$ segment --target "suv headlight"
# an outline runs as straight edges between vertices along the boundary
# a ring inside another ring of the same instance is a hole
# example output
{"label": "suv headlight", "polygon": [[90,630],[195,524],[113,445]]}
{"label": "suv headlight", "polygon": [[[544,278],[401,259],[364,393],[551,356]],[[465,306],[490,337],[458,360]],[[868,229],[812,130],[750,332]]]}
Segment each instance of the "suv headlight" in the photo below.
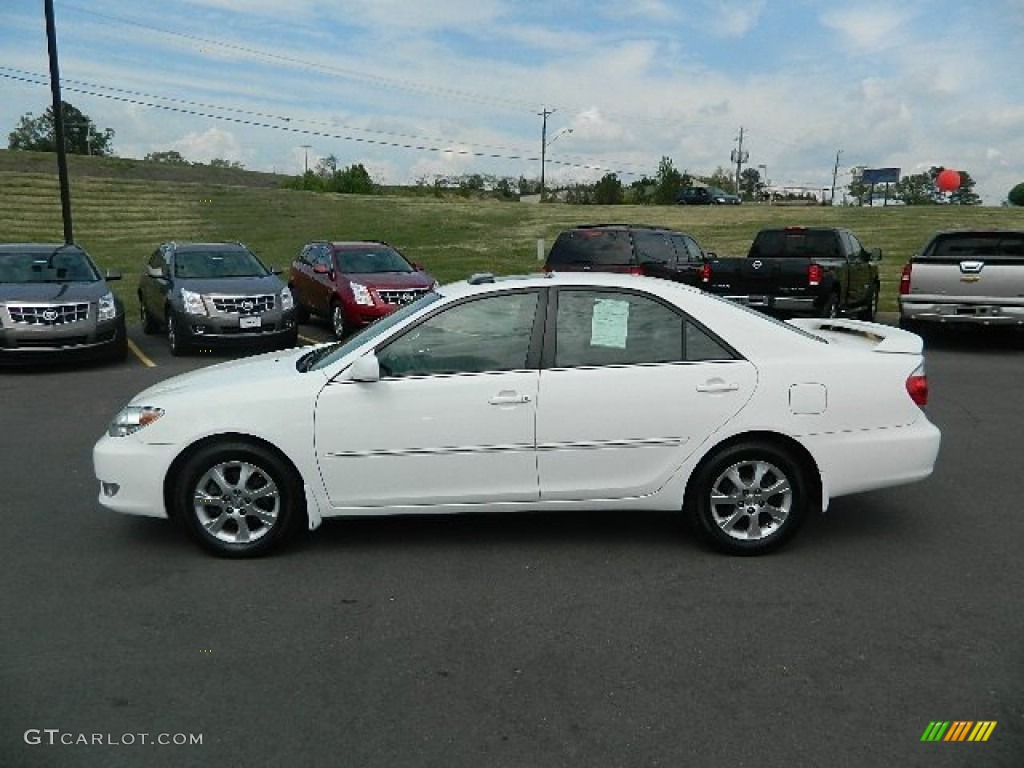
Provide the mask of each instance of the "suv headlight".
{"label": "suv headlight", "polygon": [[98,321],[106,321],[114,319],[117,313],[116,303],[113,294],[109,292],[98,299]]}
{"label": "suv headlight", "polygon": [[164,410],[156,407],[146,406],[127,406],[115,416],[108,427],[107,434],[112,437],[122,437],[130,435],[153,423],[164,415]]}
{"label": "suv headlight", "polygon": [[285,287],[281,292],[281,310],[286,311],[291,310],[294,306],[294,301],[292,293],[288,287]]}
{"label": "suv headlight", "polygon": [[184,307],[185,313],[196,315],[204,315],[208,314],[206,307],[201,294],[191,291],[185,289],[181,289],[181,296]]}
{"label": "suv headlight", "polygon": [[373,299],[368,288],[364,285],[350,281],[350,286],[357,304],[368,306],[373,306]]}

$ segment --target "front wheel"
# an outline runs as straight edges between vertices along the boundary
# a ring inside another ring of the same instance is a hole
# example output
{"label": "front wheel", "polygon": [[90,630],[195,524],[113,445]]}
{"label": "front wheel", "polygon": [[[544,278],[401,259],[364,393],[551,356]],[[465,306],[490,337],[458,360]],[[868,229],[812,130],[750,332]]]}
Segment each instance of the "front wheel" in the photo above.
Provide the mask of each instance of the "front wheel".
{"label": "front wheel", "polygon": [[179,357],[185,355],[188,350],[187,344],[182,340],[180,331],[178,327],[178,322],[172,309],[168,307],[166,314],[167,338],[170,351],[172,356]]}
{"label": "front wheel", "polygon": [[187,461],[176,480],[174,488],[175,512],[193,538],[205,549],[221,557],[239,558],[263,555],[280,545],[289,534],[300,516],[298,509],[301,491],[292,471],[273,453],[258,445],[241,442],[231,442],[206,446]]}
{"label": "front wheel", "polygon": [[726,553],[740,555],[760,555],[776,549],[793,536],[803,521],[810,503],[810,483],[807,470],[787,451],[767,443],[751,442],[736,444],[723,449],[702,464],[695,473],[688,490],[687,503],[697,520],[699,529],[711,545]]}
{"label": "front wheel", "polygon": [[346,322],[343,309],[339,303],[335,302],[331,308],[331,324],[336,339],[341,340],[351,333],[349,326]]}
{"label": "front wheel", "polygon": [[875,284],[872,289],[867,306],[858,313],[858,319],[868,321],[873,323],[876,319],[880,297],[880,288],[878,284]]}

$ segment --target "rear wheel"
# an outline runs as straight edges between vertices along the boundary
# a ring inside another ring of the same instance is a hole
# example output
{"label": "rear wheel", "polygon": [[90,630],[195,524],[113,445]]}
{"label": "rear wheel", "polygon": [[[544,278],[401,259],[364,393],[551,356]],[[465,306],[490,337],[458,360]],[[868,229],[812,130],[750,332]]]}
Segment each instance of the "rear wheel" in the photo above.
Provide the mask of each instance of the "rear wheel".
{"label": "rear wheel", "polygon": [[826,318],[837,318],[839,315],[839,299],[837,294],[831,293],[825,302],[821,310],[820,316]]}
{"label": "rear wheel", "polygon": [[188,460],[177,477],[174,487],[175,513],[199,545],[217,556],[239,558],[263,555],[281,544],[299,521],[300,487],[290,467],[265,447],[241,441],[207,445]]}
{"label": "rear wheel", "polygon": [[748,442],[725,447],[697,468],[689,488],[687,501],[705,538],[716,548],[729,554],[746,555],[764,554],[778,548],[794,535],[804,519],[810,503],[811,485],[807,470],[787,451],[768,443]]}

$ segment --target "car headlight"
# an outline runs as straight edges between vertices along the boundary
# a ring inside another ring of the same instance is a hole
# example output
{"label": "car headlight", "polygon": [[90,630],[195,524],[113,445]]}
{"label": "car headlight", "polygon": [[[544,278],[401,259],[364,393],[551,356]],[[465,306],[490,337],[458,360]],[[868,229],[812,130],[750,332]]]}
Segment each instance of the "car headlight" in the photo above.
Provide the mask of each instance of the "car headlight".
{"label": "car headlight", "polygon": [[435,280],[431,286],[430,287],[430,291],[437,291],[440,287],[440,286],[439,282]]}
{"label": "car headlight", "polygon": [[189,314],[198,315],[204,315],[208,314],[206,307],[201,294],[191,291],[185,289],[181,289],[181,296],[185,312]]}
{"label": "car headlight", "polygon": [[108,427],[107,434],[112,437],[122,437],[130,435],[140,430],[156,421],[164,415],[164,409],[150,406],[127,406],[115,416]]}
{"label": "car headlight", "polygon": [[356,303],[361,305],[372,306],[374,302],[369,290],[366,286],[358,283],[350,282],[350,286],[354,296]]}
{"label": "car headlight", "polygon": [[109,292],[98,299],[98,321],[106,321],[114,319],[117,313],[116,303],[113,294]]}
{"label": "car headlight", "polygon": [[291,310],[294,306],[294,301],[293,296],[289,288],[285,287],[281,292],[281,310],[286,311]]}

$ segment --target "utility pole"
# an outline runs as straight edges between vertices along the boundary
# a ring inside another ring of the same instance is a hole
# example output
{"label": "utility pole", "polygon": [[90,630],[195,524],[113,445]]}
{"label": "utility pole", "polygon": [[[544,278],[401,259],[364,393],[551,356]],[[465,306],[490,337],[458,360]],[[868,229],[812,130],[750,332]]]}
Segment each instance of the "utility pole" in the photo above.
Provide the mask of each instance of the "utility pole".
{"label": "utility pole", "polygon": [[834,206],[836,183],[838,170],[840,157],[842,150],[838,148],[836,155],[835,163],[833,173],[830,204]]}
{"label": "utility pole", "polygon": [[308,173],[308,150],[313,145],[305,144],[299,146],[305,150],[304,155],[304,175]]}
{"label": "utility pole", "polygon": [[740,179],[742,166],[749,158],[749,152],[743,152],[743,138],[744,130],[741,125],[738,138],[738,148],[732,151],[730,159],[736,164],[735,183],[735,193],[740,197]]}
{"label": "utility pole", "polygon": [[540,189],[540,202],[544,202],[545,188],[546,149],[547,145],[546,133],[547,120],[550,115],[554,114],[556,110],[547,110],[545,107],[538,115],[542,117],[542,141],[541,164]]}
{"label": "utility pole", "polygon": [[44,4],[52,97],[52,105],[61,202],[65,243],[70,244],[74,243],[66,151],[64,133],[63,116],[54,14],[53,0],[45,0]]}

